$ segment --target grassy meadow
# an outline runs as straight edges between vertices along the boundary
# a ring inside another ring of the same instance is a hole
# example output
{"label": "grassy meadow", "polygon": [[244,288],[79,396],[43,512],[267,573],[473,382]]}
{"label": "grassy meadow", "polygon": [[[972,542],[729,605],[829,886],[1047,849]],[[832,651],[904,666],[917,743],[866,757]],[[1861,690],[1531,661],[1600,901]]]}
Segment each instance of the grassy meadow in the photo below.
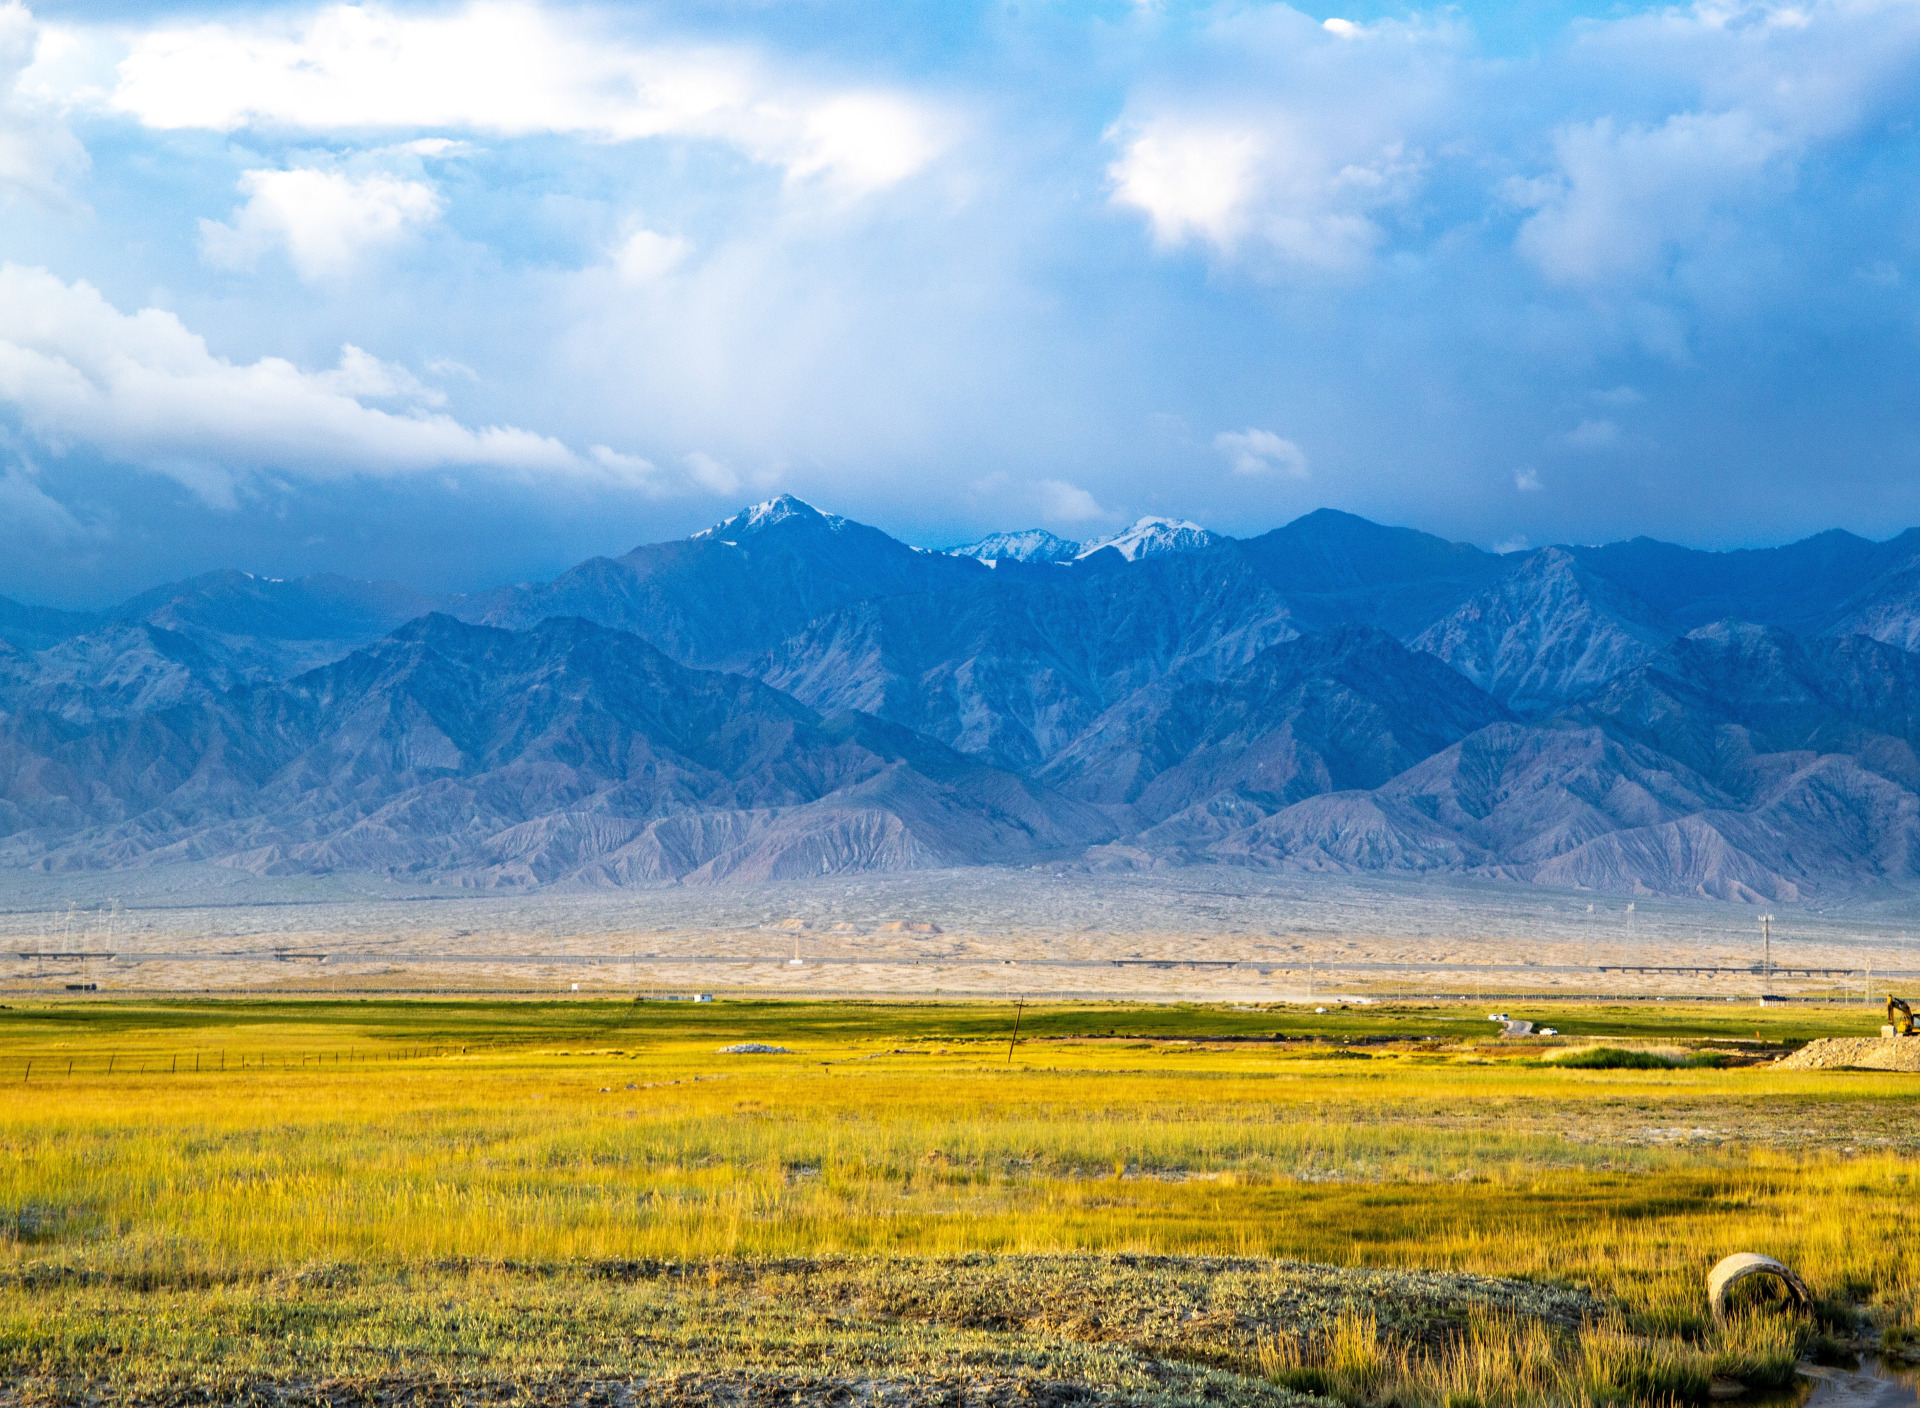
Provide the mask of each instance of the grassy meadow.
{"label": "grassy meadow", "polygon": [[[1657,1004],[1531,1010],[1586,1045],[1656,1052],[1674,1065],[1608,1069],[1555,1064],[1552,1046],[1494,1040],[1482,1009],[1440,1005],[1266,1010],[1089,1004],[1024,1009],[981,1003],[11,1000],[0,1024],[0,1402],[614,1402],[618,1401],[1325,1402],[1488,1408],[1495,1404],[1705,1401],[1713,1387],[1777,1388],[1802,1352],[1909,1341],[1920,1314],[1920,1130],[1912,1119],[1920,1076],[1770,1069],[1767,1059],[1812,1036],[1874,1032],[1873,1009]],[[1767,1251],[1800,1269],[1821,1302],[1810,1322],[1756,1309],[1725,1328],[1707,1318],[1702,1278],[1722,1254]],[[721,1054],[738,1042],[787,1047],[777,1054]]]}

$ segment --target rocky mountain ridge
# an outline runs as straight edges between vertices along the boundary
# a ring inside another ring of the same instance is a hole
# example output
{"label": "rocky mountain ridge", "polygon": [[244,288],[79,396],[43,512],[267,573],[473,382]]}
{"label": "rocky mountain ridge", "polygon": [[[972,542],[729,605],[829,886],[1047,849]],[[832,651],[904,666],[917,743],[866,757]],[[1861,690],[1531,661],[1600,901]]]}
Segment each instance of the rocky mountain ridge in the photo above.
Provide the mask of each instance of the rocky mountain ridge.
{"label": "rocky mountain ridge", "polygon": [[1065,563],[1111,548],[1127,561],[1171,553],[1200,551],[1227,540],[1193,522],[1146,515],[1119,532],[1082,543],[1060,538],[1041,528],[995,533],[971,544],[946,550],[952,555],[972,558],[992,564],[1002,561]]}
{"label": "rocky mountain ridge", "polygon": [[1141,520],[1129,547],[1074,545],[1035,530],[934,553],[783,496],[690,537],[584,563],[551,581],[438,600],[389,584],[212,573],[92,614],[0,603],[0,863],[57,870],[209,859],[262,871],[367,869],[472,885],[688,883],[953,864],[1232,865],[1325,871],[1472,874],[1519,883],[1767,901],[1920,880],[1920,530],[1880,544],[1834,532],[1776,549],[1714,554],[1649,541],[1499,554],[1324,509],[1254,539],[1228,539],[1177,520]]}

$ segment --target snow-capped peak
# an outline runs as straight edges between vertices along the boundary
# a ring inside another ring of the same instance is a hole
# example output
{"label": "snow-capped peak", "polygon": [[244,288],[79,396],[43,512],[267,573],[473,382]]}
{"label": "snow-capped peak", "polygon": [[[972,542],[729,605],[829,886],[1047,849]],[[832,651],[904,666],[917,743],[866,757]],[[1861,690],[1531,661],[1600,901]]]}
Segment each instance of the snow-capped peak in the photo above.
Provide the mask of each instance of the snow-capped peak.
{"label": "snow-capped peak", "polygon": [[835,515],[824,514],[793,495],[783,494],[767,501],[748,507],[727,520],[692,535],[693,540],[718,539],[724,541],[737,541],[741,536],[760,532],[791,519],[813,519],[832,529],[840,528],[847,520]]}
{"label": "snow-capped peak", "polygon": [[1063,562],[1071,560],[1080,550],[1080,543],[1061,538],[1043,529],[1034,528],[1020,531],[995,533],[972,544],[947,550],[951,555],[971,557],[985,561],[1010,560],[1026,562]]}
{"label": "snow-capped peak", "polygon": [[1198,551],[1223,541],[1220,536],[1190,521],[1151,516],[1144,516],[1118,534],[1082,545],[1076,556],[1085,557],[1107,548],[1113,548],[1129,561],[1162,554]]}

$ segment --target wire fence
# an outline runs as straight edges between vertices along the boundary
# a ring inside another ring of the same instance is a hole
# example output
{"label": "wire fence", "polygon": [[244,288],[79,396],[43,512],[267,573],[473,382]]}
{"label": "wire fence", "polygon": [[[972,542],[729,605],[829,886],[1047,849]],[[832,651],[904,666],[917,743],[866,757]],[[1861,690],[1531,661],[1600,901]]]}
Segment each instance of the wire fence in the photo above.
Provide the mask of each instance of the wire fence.
{"label": "wire fence", "polygon": [[470,1047],[411,1046],[399,1049],[348,1048],[332,1050],[234,1050],[230,1048],[193,1049],[181,1052],[123,1051],[73,1055],[45,1052],[9,1061],[7,1072],[23,1084],[81,1077],[112,1077],[253,1074],[335,1071],[469,1055]]}

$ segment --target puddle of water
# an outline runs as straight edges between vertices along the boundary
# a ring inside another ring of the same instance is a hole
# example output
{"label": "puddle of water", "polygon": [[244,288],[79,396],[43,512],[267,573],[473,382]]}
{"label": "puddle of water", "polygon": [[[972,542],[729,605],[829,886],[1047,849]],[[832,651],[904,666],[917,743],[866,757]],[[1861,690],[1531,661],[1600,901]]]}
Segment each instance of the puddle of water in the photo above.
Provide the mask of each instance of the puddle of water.
{"label": "puddle of water", "polygon": [[1801,1408],[1920,1408],[1920,1368],[1902,1364],[1891,1364],[1869,1356],[1862,1356],[1858,1371],[1804,1365],[1797,1372],[1809,1382],[1810,1390],[1802,1401]]}

